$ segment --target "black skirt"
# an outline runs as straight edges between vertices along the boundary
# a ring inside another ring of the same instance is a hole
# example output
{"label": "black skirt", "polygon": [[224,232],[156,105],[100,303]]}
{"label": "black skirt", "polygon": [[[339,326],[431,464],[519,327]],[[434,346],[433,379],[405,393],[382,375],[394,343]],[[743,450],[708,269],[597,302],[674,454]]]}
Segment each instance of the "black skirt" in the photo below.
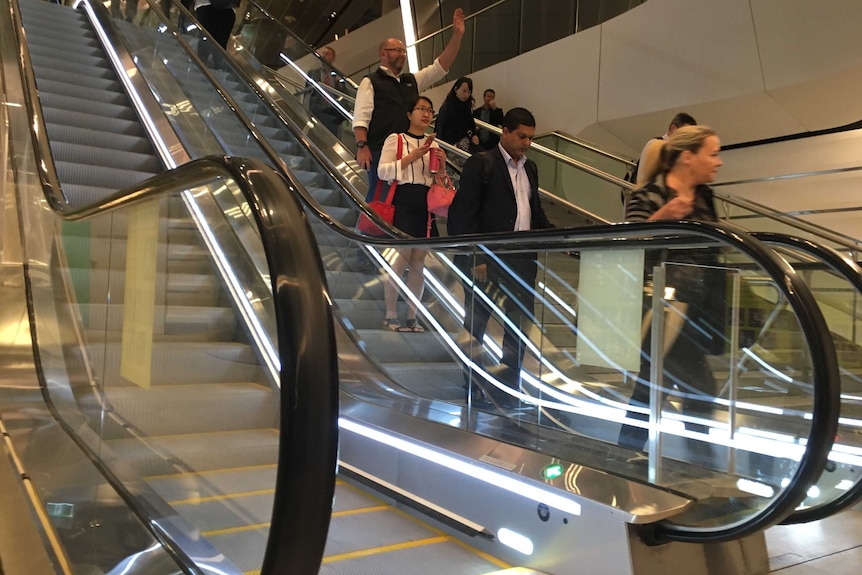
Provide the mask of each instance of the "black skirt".
{"label": "black skirt", "polygon": [[[410,236],[420,238],[429,236],[428,229],[429,213],[427,209],[427,194],[429,187],[421,184],[398,184],[392,202],[395,208],[393,225]],[[430,237],[439,237],[433,213],[431,215],[431,224]]]}

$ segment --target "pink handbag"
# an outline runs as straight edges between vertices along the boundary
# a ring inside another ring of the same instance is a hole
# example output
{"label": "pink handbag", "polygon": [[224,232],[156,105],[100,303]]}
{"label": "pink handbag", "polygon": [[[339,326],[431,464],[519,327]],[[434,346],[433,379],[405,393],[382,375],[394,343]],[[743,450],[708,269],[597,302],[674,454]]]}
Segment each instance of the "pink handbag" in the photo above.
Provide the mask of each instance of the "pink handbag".
{"label": "pink handbag", "polygon": [[446,171],[442,170],[435,175],[435,181],[430,187],[427,193],[427,208],[430,213],[443,217],[448,217],[449,208],[455,196],[456,191]]}

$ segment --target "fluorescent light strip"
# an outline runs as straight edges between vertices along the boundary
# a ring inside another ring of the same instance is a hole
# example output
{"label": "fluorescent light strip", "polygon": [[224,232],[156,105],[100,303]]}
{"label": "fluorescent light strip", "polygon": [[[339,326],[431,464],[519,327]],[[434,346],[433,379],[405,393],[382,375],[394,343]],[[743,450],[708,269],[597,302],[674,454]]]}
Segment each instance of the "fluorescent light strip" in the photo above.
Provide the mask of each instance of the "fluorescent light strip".
{"label": "fluorescent light strip", "polygon": [[511,476],[474,463],[462,460],[447,454],[404,439],[340,416],[339,427],[343,430],[349,431],[409,454],[442,466],[490,485],[549,506],[566,513],[577,516],[581,515],[581,505],[575,501]]}
{"label": "fluorescent light strip", "polygon": [[418,71],[419,67],[418,54],[415,45],[416,39],[416,35],[413,22],[412,4],[412,0],[401,0],[400,3],[405,42],[407,49],[408,69],[412,72]]}
{"label": "fluorescent light strip", "polygon": [[260,350],[264,361],[269,372],[276,384],[280,386],[280,360],[269,336],[255,313],[251,303],[246,296],[242,284],[234,273],[232,267],[217,241],[206,219],[200,210],[193,193],[189,190],[185,190],[182,195],[185,202],[202,236],[214,259],[222,277],[249,329],[250,334]]}
{"label": "fluorescent light strip", "polygon": [[[307,83],[317,85],[320,83],[312,79],[308,74],[282,53],[279,53],[280,59],[291,67],[305,79]],[[327,90],[321,89],[318,93],[323,95],[328,101],[350,120],[353,120],[353,115],[347,110],[329,94]]]}
{"label": "fluorescent light strip", "polygon": [[[126,93],[133,102],[135,109],[139,112],[139,116],[144,124],[147,132],[154,142],[156,149],[165,165],[170,169],[177,167],[169,149],[156,128],[152,117],[146,112],[146,108],[130,78],[130,71],[124,68],[118,54],[115,50],[113,44],[109,41],[106,33],[99,23],[89,2],[85,2],[84,6],[94,30],[99,37],[103,48],[117,71],[122,71],[126,73],[118,73],[118,77],[126,89]],[[137,67],[131,73],[138,73]]]}

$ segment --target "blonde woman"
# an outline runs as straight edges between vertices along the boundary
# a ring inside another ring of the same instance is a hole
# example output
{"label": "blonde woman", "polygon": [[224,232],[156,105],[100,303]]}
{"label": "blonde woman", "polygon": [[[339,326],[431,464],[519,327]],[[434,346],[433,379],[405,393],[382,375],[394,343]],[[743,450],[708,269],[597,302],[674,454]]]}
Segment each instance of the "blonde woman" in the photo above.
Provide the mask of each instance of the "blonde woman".
{"label": "blonde woman", "polygon": [[[666,267],[666,285],[675,289],[674,313],[669,313],[664,336],[664,384],[666,389],[676,388],[682,395],[682,413],[686,415],[709,419],[712,413],[711,400],[716,391],[716,384],[706,358],[707,353],[720,353],[723,348],[724,276],[718,265],[717,252],[713,249],[671,250]],[[674,131],[660,151],[660,161],[655,164],[645,187],[633,192],[626,207],[626,221],[661,220],[694,220],[714,222],[718,220],[710,186],[722,162],[720,158],[720,141],[714,130],[704,126],[684,126]],[[629,404],[643,407],[649,405],[650,387],[650,342],[648,316],[645,321],[647,336],[644,341],[640,370]],[[648,429],[623,424],[618,444],[639,451],[644,450]],[[707,426],[686,422],[686,429],[707,433]],[[646,414],[630,412],[626,415],[631,419],[648,420]],[[646,272],[651,273],[656,261],[646,265]],[[644,303],[650,310],[651,300]],[[700,450],[707,456],[711,450]]]}

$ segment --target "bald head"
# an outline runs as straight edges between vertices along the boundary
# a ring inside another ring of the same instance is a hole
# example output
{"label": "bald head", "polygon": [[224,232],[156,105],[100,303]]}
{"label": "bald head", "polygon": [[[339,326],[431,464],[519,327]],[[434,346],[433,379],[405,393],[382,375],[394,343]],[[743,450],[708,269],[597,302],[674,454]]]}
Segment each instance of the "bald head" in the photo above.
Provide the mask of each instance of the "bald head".
{"label": "bald head", "polygon": [[388,38],[380,43],[379,50],[380,63],[391,71],[396,74],[400,73],[406,59],[406,51],[404,43],[400,40],[396,38]]}

